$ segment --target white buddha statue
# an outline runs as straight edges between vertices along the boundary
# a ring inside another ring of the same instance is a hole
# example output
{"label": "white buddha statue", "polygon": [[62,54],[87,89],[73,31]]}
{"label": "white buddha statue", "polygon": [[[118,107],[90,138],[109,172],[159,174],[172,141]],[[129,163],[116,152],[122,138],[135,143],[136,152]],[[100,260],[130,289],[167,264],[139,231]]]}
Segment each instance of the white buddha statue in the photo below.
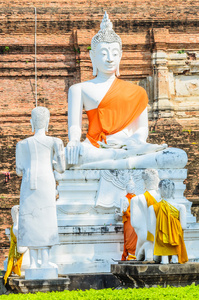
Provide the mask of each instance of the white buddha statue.
{"label": "white buddha statue", "polygon": [[26,247],[19,247],[18,244],[17,240],[18,236],[18,225],[19,209],[19,205],[12,206],[11,213],[13,224],[10,229],[9,232],[10,247],[9,252],[8,258],[4,261],[4,267],[6,271],[5,275],[4,276],[4,280],[5,284],[7,283],[7,279],[12,273],[12,272],[20,276],[21,276],[21,269],[24,258],[24,255],[28,248]]}
{"label": "white buddha statue", "polygon": [[153,250],[150,243],[147,239],[148,236],[151,235],[149,220],[149,207],[155,203],[160,201],[160,196],[158,190],[159,178],[158,171],[154,169],[147,169],[142,172],[142,178],[144,182],[144,188],[146,193],[138,195],[131,200],[131,225],[133,226],[138,237],[136,248],[136,256],[137,260],[142,260],[153,261]]}
{"label": "white buddha statue", "polygon": [[[132,83],[118,79],[119,73],[119,66],[122,55],[122,43],[120,37],[112,30],[112,25],[106,12],[100,26],[100,31],[93,38],[91,44],[90,56],[92,61],[94,79],[76,84],[70,87],[68,98],[68,126],[69,142],[66,149],[66,168],[101,169],[122,169],[146,167],[160,167],[165,157],[162,158],[163,153],[163,149],[167,148],[166,144],[160,145],[147,143],[148,131],[148,121],[147,108],[148,98],[146,92],[143,88]],[[82,117],[82,112],[83,106],[86,111],[89,122],[89,126],[86,140],[81,143]],[[178,149],[172,149],[172,154],[168,149],[166,159],[170,161],[168,167],[172,166],[176,156],[176,150],[183,151]],[[186,154],[184,153],[183,162],[179,167],[186,165]]]}
{"label": "white buddha statue", "polygon": [[[22,176],[22,181],[20,193],[19,223],[18,230],[18,247],[28,247],[30,255],[30,269],[45,268],[51,268],[52,266],[49,262],[49,251],[52,246],[59,243],[57,222],[56,205],[56,186],[53,169],[61,173],[65,171],[65,159],[63,142],[58,138],[46,136],[45,131],[47,132],[50,115],[49,110],[44,107],[37,107],[32,110],[31,117],[32,131],[36,133],[34,135],[17,143],[16,150],[16,169],[17,175]],[[41,265],[38,264],[38,251],[41,250]]]}

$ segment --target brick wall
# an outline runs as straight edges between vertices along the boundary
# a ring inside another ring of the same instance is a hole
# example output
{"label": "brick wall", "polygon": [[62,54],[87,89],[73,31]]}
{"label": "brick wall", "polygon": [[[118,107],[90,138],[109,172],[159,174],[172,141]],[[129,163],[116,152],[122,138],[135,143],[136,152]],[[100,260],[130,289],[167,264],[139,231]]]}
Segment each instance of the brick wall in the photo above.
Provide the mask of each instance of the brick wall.
{"label": "brick wall", "polygon": [[[190,103],[189,111],[174,112],[174,118],[161,118],[153,113],[154,95],[154,76],[151,55],[154,51],[161,50],[167,53],[176,53],[183,49],[188,53],[199,53],[199,42],[198,1],[134,1],[74,1],[65,1],[61,0],[53,1],[0,1],[0,114],[0,186],[1,190],[0,199],[0,250],[0,269],[5,256],[8,252],[9,243],[4,231],[11,223],[10,208],[19,202],[20,179],[15,175],[15,149],[16,143],[32,134],[29,121],[31,111],[35,104],[34,93],[34,14],[33,5],[37,6],[38,16],[37,52],[38,68],[38,104],[49,108],[51,115],[49,134],[61,138],[67,145],[67,96],[68,88],[74,83],[92,78],[92,68],[88,48],[92,37],[99,29],[99,25],[105,9],[108,11],[117,33],[121,36],[123,43],[123,57],[120,70],[122,79],[133,81],[145,87],[149,95],[150,103],[150,130],[149,141],[155,143],[167,143],[171,146],[178,147],[187,151],[189,157],[187,185],[185,196],[195,204],[194,212],[198,212],[197,206],[199,202],[198,153],[199,138],[198,127],[198,109]],[[86,114],[83,114],[83,138],[85,137],[87,126]],[[4,172],[11,172],[11,178],[6,184]],[[184,61],[184,66],[191,64],[188,58]],[[180,102],[173,95],[170,100]]]}

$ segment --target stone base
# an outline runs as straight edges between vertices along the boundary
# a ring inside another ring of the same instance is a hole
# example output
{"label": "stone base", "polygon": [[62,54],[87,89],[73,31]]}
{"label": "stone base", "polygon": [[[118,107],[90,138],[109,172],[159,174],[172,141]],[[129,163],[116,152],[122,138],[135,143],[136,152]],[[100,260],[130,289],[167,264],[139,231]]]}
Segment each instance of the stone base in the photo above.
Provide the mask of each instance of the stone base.
{"label": "stone base", "polygon": [[[82,289],[80,290],[96,289],[98,290],[108,288],[116,288],[120,285],[120,281],[113,274],[109,273],[102,273],[100,274],[70,274],[64,278],[60,278],[52,280],[26,280],[23,278],[16,277],[12,277],[12,276],[8,278],[8,284],[9,292],[11,289],[13,293],[26,293],[45,292],[56,291],[71,290],[69,291],[75,290]],[[5,294],[7,290],[6,291],[5,287],[1,294]]]}
{"label": "stone base", "polygon": [[96,274],[72,274],[68,275],[70,282],[68,288],[68,290],[75,290],[82,289],[80,290],[96,289],[98,290],[108,288],[117,288],[121,284],[120,280],[110,273],[100,273]]}
{"label": "stone base", "polygon": [[58,268],[38,268],[34,269],[26,269],[25,272],[25,280],[40,280],[57,279],[58,277]]}
{"label": "stone base", "polygon": [[68,286],[70,281],[68,277],[64,278],[60,278],[48,280],[26,280],[23,278],[15,278],[9,277],[8,281],[8,285],[10,286],[14,293],[22,293],[24,294],[29,293],[44,292],[61,291],[68,290]]}
{"label": "stone base", "polygon": [[1,275],[3,276],[0,276],[0,295],[5,294],[9,294],[9,289],[8,291],[7,286],[4,285],[4,278],[3,280],[5,273],[5,271],[1,271]]}
{"label": "stone base", "polygon": [[116,265],[111,265],[111,272],[122,282],[122,286],[125,287],[135,288],[140,287],[154,287],[161,286],[165,287],[169,285],[177,287],[191,285],[192,283],[199,284],[199,263],[174,264],[169,264],[165,265],[161,264],[147,264],[143,262],[138,264],[137,262],[133,261],[132,263],[128,262],[120,262]]}

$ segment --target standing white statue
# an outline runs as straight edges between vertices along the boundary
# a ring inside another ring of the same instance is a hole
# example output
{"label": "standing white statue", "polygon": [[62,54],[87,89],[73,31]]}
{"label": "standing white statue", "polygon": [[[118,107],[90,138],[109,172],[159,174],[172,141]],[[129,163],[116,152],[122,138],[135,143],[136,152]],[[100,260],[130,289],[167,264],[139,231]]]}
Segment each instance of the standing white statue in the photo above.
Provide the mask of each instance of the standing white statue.
{"label": "standing white statue", "polygon": [[27,251],[27,247],[19,247],[17,239],[18,235],[18,225],[19,209],[19,205],[16,205],[12,207],[11,212],[11,213],[13,224],[11,227],[10,232],[9,239],[10,237],[10,245],[9,254],[7,259],[8,260],[3,263],[6,265],[6,272],[4,276],[4,282],[6,285],[8,277],[12,274],[12,272],[20,276],[21,276],[21,268],[23,260],[23,254]]}
{"label": "standing white statue", "polygon": [[153,239],[148,238],[152,250],[154,247],[154,255],[161,256],[161,261],[164,265],[169,263],[169,256],[171,256],[171,263],[184,263],[188,261],[188,258],[183,235],[183,230],[186,229],[186,209],[185,205],[181,204],[177,204],[174,200],[175,183],[168,179],[160,180],[159,187],[161,197],[161,201],[154,204],[149,207],[149,229],[154,237]]}
{"label": "standing white statue", "polygon": [[160,196],[158,192],[158,185],[160,180],[159,179],[158,171],[154,169],[147,169],[142,172],[142,176],[144,183],[145,193],[137,196],[133,198],[133,201],[131,201],[131,223],[134,228],[136,233],[138,237],[136,248],[136,256],[137,260],[142,260],[144,259],[148,261],[153,261],[153,250],[150,246],[148,239],[152,234],[149,228],[149,207],[155,203],[160,201]]}
{"label": "standing white statue", "polygon": [[[65,166],[64,148],[63,143],[60,139],[48,136],[45,133],[48,129],[50,114],[48,109],[44,107],[37,107],[32,110],[31,117],[32,131],[35,131],[35,135],[19,142],[18,143],[16,149],[16,169],[17,175],[22,176],[20,196],[19,222],[18,241],[18,246],[25,246],[29,248],[30,258],[30,269],[35,269],[39,267],[38,262],[38,250],[41,250],[41,269],[49,268],[53,267],[49,263],[49,251],[51,246],[59,243],[56,210],[56,185],[53,170],[54,169],[59,172],[64,172]],[[31,277],[31,274],[26,276],[26,271],[25,276]]]}
{"label": "standing white statue", "polygon": [[[69,90],[68,101],[68,127],[69,141],[66,152],[67,160],[67,168],[100,169],[121,169],[138,168],[143,166],[148,167],[157,167],[163,161],[161,149],[166,149],[167,145],[150,144],[146,142],[148,135],[148,121],[147,108],[148,98],[145,90],[141,87],[126,81],[118,79],[119,73],[119,66],[122,55],[122,43],[120,38],[114,31],[106,12],[100,26],[100,31],[93,38],[91,44],[90,56],[92,61],[94,79],[71,86]],[[88,117],[89,126],[86,140],[81,143],[82,111],[84,106]],[[171,154],[168,149],[166,157],[170,159],[170,165],[172,165],[178,149],[173,149]],[[186,157],[183,161],[183,166],[187,158],[185,153],[182,154]],[[158,154],[153,152],[160,151]]]}
{"label": "standing white statue", "polygon": [[131,217],[130,205],[136,195],[135,194],[135,184],[133,180],[131,179],[128,183],[126,187],[126,192],[127,192],[126,196],[121,198],[120,201],[120,213],[122,216],[123,225],[124,237],[124,246],[121,260],[125,261],[126,260],[131,260],[136,259],[135,253],[136,249],[137,239],[137,235],[134,228],[133,228],[131,224],[131,220],[130,215]]}

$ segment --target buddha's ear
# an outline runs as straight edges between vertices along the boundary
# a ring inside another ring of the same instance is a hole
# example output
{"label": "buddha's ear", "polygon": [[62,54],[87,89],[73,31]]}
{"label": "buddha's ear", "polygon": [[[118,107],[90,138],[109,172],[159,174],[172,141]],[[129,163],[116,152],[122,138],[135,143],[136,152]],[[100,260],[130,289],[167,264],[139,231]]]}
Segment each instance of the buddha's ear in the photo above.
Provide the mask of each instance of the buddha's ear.
{"label": "buddha's ear", "polygon": [[89,50],[90,57],[92,62],[93,70],[93,76],[97,76],[97,68],[95,64],[94,54],[93,50]]}
{"label": "buddha's ear", "polygon": [[31,118],[30,120],[31,125],[32,129],[33,134],[34,132],[34,127],[33,120]]}
{"label": "buddha's ear", "polygon": [[116,76],[119,77],[120,76],[119,67],[119,63],[116,70]]}
{"label": "buddha's ear", "polygon": [[120,52],[120,58],[116,71],[116,76],[119,77],[120,76],[119,67],[122,56],[122,49]]}

